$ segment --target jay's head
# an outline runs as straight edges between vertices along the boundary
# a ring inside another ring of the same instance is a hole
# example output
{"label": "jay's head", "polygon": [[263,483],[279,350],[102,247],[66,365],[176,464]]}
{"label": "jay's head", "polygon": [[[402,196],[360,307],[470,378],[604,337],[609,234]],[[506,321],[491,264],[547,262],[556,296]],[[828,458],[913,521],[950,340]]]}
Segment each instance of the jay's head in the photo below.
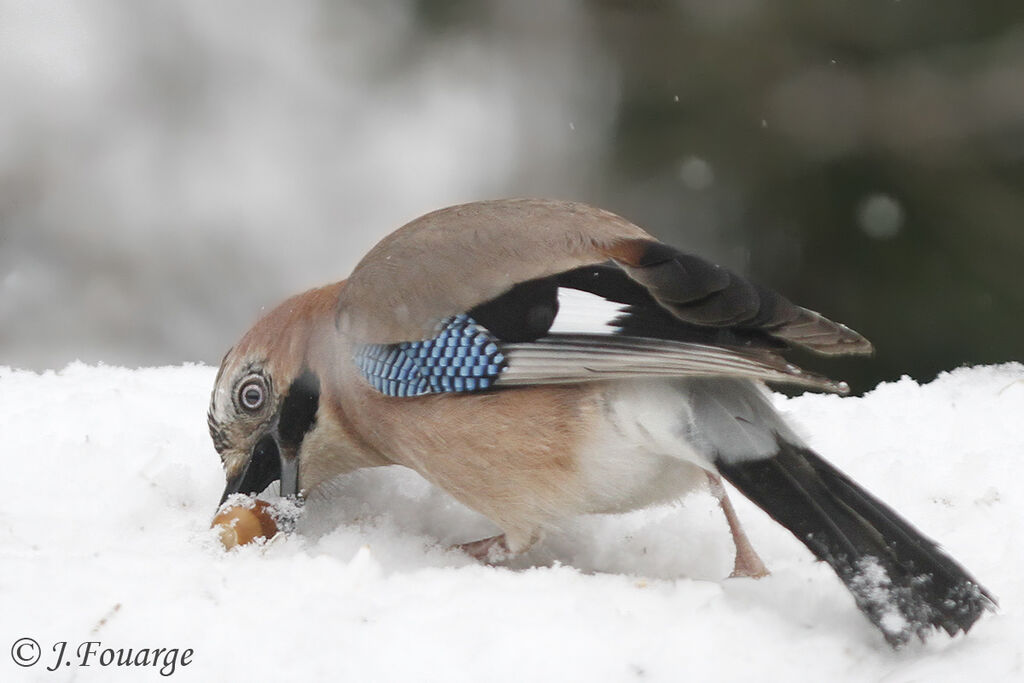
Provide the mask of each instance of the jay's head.
{"label": "jay's head", "polygon": [[321,378],[311,366],[310,355],[314,337],[325,319],[329,319],[329,307],[336,299],[336,285],[305,293],[288,300],[262,318],[227,354],[222,362],[213,390],[208,417],[210,433],[225,470],[227,483],[221,502],[233,493],[258,494],[274,481],[280,481],[281,496],[297,497],[303,493],[302,464],[307,437],[316,429],[321,400]]}

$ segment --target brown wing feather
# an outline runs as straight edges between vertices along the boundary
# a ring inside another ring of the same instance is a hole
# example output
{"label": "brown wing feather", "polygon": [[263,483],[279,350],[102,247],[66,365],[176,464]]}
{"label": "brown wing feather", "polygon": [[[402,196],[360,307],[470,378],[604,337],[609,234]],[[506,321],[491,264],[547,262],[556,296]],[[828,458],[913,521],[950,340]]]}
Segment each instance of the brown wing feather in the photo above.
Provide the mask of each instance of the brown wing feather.
{"label": "brown wing feather", "polygon": [[415,220],[380,241],[355,268],[339,298],[339,328],[361,342],[389,343],[426,338],[434,334],[436,324],[446,317],[466,311],[505,292],[515,284],[609,259],[608,250],[624,240],[653,240],[645,231],[614,214],[579,203],[531,199],[515,199],[472,203],[439,210]]}

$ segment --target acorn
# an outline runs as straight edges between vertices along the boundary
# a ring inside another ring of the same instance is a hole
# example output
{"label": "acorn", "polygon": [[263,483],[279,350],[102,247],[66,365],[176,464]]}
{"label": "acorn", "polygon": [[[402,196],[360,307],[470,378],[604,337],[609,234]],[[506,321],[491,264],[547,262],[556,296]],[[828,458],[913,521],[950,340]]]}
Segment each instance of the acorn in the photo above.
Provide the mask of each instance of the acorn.
{"label": "acorn", "polygon": [[273,537],[278,531],[278,526],[272,514],[273,506],[262,500],[254,500],[251,505],[236,505],[220,510],[213,520],[211,526],[218,529],[220,539],[226,550],[250,543],[257,539],[263,538],[267,539]]}

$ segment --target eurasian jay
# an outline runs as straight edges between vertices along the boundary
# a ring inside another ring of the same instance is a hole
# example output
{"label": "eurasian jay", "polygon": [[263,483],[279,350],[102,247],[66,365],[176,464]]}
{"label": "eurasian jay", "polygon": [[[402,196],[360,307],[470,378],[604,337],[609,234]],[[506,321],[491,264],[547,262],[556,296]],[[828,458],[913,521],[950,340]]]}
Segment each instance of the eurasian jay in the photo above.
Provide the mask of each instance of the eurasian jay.
{"label": "eurasian jay", "polygon": [[233,493],[256,494],[278,479],[282,496],[301,498],[328,480],[363,467],[403,464],[494,522],[504,534],[461,546],[467,553],[492,561],[527,550],[548,528],[573,515],[627,511],[677,499],[709,482],[726,515],[738,549],[735,574],[760,576],[766,571],[741,530],[718,476],[723,477],[797,537],[818,559],[830,564],[857,604],[894,647],[939,627],[952,635],[969,629],[994,600],[970,574],[900,516],[806,446],[772,407],[764,382],[781,382],[845,393],[847,386],[798,369],[781,356],[793,346],[828,355],[871,352],[866,338],[706,260],[665,245],[618,215],[577,203],[525,199],[480,202],[442,209],[412,221],[376,244],[346,280],[294,296],[263,317],[225,356],[216,379],[209,412],[209,430],[226,472],[225,500]]}

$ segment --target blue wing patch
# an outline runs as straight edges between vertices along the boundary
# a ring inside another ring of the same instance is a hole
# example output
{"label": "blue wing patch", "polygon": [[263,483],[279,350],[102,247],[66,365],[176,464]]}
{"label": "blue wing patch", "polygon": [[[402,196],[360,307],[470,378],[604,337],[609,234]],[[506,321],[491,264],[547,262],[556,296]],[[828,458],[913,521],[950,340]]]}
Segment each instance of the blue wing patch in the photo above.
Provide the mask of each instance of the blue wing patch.
{"label": "blue wing patch", "polygon": [[356,366],[373,387],[385,395],[396,397],[410,397],[433,393],[477,391],[490,388],[507,366],[506,360],[493,336],[466,314],[461,314],[442,321],[438,334],[431,339],[393,344],[371,344],[360,347],[355,355]]}

